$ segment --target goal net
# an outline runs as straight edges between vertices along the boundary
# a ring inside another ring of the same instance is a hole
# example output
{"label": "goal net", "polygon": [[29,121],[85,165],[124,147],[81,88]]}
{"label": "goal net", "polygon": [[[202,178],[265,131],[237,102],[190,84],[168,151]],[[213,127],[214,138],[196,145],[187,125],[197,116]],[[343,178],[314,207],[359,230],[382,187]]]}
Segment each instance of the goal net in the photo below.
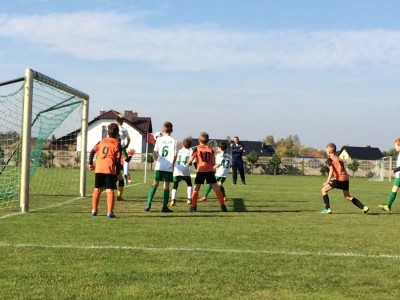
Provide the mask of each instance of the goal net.
{"label": "goal net", "polygon": [[373,169],[371,171],[371,176],[370,180],[373,181],[382,181],[386,180],[391,181],[392,169],[392,157],[383,157],[380,159],[375,161],[375,165]]}
{"label": "goal net", "polygon": [[[89,96],[49,77],[30,69],[26,69],[25,76],[11,81],[0,83],[0,105],[2,115],[0,119],[0,208],[18,208],[18,203],[22,212],[27,212],[29,203],[35,208],[51,205],[56,201],[62,201],[71,196],[80,197],[85,196],[87,123],[88,105]],[[79,143],[82,149],[76,149]],[[78,136],[82,141],[77,143]]]}

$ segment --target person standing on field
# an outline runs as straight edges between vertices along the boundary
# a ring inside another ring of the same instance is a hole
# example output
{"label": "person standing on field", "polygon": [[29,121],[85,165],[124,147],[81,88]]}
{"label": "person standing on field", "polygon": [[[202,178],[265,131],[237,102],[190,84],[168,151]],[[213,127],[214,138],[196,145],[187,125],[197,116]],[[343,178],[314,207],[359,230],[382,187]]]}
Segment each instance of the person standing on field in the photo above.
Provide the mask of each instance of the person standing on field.
{"label": "person standing on field", "polygon": [[345,199],[352,202],[356,206],[361,209],[364,214],[368,213],[369,208],[356,198],[350,195],[349,190],[349,177],[345,168],[344,163],[336,153],[336,145],[333,143],[329,143],[326,148],[326,152],[328,156],[327,163],[328,168],[329,166],[329,173],[327,179],[323,184],[322,191],[322,195],[323,201],[325,205],[324,209],[319,213],[324,214],[332,214],[332,211],[330,207],[330,203],[329,199],[328,192],[333,189],[339,189],[343,191],[343,195]]}
{"label": "person standing on field", "polygon": [[[96,144],[89,154],[89,170],[95,170],[95,186],[92,197],[92,207],[91,216],[97,216],[99,202],[102,191],[106,190],[107,200],[107,218],[115,218],[115,215],[113,211],[115,198],[114,191],[116,188],[117,175],[120,171],[121,146],[118,139],[119,133],[119,126],[115,123],[111,123],[108,127],[108,136]],[[97,153],[95,166],[93,161],[96,153]]]}
{"label": "person standing on field", "polygon": [[392,190],[390,194],[386,204],[382,204],[378,206],[381,209],[385,211],[391,211],[391,209],[392,205],[396,198],[397,194],[400,184],[400,138],[396,139],[396,140],[394,145],[397,152],[398,151],[399,153],[397,159],[396,168],[392,168],[394,169],[392,170],[395,174],[395,178],[393,184]]}
{"label": "person standing on field", "polygon": [[173,130],[173,126],[171,122],[166,122],[163,124],[162,131],[163,135],[157,139],[154,148],[153,153],[153,157],[156,162],[154,172],[154,177],[153,183],[149,190],[148,194],[147,203],[144,209],[147,212],[151,210],[152,201],[160,181],[164,181],[163,190],[163,204],[161,212],[168,213],[173,211],[168,208],[169,194],[170,193],[169,188],[170,184],[173,180],[173,171],[175,162],[177,158],[177,141],[171,137]]}
{"label": "person standing on field", "polygon": [[233,141],[230,146],[231,150],[232,162],[232,176],[233,184],[236,185],[237,181],[237,172],[239,171],[240,176],[241,180],[244,185],[246,184],[244,171],[243,154],[245,151],[243,144],[240,142],[238,136],[235,136]]}

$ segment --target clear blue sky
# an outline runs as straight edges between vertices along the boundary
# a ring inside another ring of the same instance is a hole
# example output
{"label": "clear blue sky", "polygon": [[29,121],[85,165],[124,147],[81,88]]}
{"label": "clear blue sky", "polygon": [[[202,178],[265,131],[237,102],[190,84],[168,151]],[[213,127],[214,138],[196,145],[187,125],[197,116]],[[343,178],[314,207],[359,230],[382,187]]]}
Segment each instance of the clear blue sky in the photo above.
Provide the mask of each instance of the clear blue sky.
{"label": "clear blue sky", "polygon": [[132,110],[152,119],[154,131],[159,131],[163,121],[170,120],[174,125],[174,136],[178,139],[188,136],[197,137],[201,131],[208,131],[212,139],[238,135],[243,140],[262,140],[269,134],[277,139],[297,134],[303,145],[323,149],[328,142],[335,142],[339,148],[344,145],[359,146],[370,145],[385,150],[392,148],[394,140],[400,136],[398,116],[400,109],[400,0],[289,0],[281,1],[181,0],[177,1],[67,0],[15,0],[2,2],[0,14],[0,82],[23,76],[25,68],[29,67],[63,82],[90,95],[90,120],[99,114],[101,109]]}

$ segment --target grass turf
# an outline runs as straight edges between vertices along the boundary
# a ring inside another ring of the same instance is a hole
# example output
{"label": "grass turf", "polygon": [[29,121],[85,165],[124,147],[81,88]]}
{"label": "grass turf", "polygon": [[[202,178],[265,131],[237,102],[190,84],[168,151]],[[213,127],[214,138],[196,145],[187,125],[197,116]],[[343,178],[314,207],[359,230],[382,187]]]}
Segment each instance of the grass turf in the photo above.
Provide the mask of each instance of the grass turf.
{"label": "grass turf", "polygon": [[[398,299],[400,295],[397,267],[400,257],[399,214],[395,203],[391,213],[379,211],[377,205],[385,202],[391,189],[391,182],[371,182],[362,178],[350,178],[350,192],[372,209],[366,216],[350,202],[345,201],[340,190],[330,191],[332,215],[318,214],[323,207],[320,190],[324,177],[248,175],[246,186],[240,185],[233,186],[229,177],[224,185],[226,189],[228,213],[222,213],[212,191],[206,202],[198,203],[198,213],[189,213],[186,201],[186,185],[181,183],[178,190],[178,201],[171,214],[160,213],[162,190],[157,190],[151,212],[143,212],[152,174],[148,174],[147,183],[132,184],[125,188],[123,201],[117,201],[115,209],[116,219],[106,219],[105,194],[102,198],[98,217],[90,217],[91,198],[76,199],[70,196],[44,197],[33,196],[30,206],[31,212],[24,214],[13,214],[9,211],[0,210],[0,254],[2,258],[0,277],[0,299],[36,299],[40,298],[67,299],[348,299]],[[143,181],[143,172],[134,172],[134,182]],[[88,192],[92,191],[93,177],[89,174]]]}

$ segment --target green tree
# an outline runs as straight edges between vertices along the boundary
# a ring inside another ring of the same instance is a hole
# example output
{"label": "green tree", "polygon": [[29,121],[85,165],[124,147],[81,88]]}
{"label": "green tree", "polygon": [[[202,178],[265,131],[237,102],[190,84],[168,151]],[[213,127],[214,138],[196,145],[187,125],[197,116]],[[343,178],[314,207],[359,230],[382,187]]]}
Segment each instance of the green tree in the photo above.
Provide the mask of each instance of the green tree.
{"label": "green tree", "polygon": [[268,164],[272,167],[273,171],[273,174],[276,175],[277,173],[278,168],[281,163],[281,158],[279,154],[278,153],[274,153],[268,161]]}
{"label": "green tree", "polygon": [[320,165],[320,172],[322,176],[327,176],[327,175],[329,172],[329,168],[326,164],[322,163]]}
{"label": "green tree", "polygon": [[251,174],[253,174],[253,168],[259,166],[259,164],[257,164],[258,160],[259,160],[259,156],[257,152],[253,150],[246,156],[246,157],[248,164],[250,168]]}
{"label": "green tree", "polygon": [[359,161],[355,158],[353,159],[352,159],[350,163],[347,166],[348,169],[352,171],[353,175],[354,178],[355,176],[355,174],[358,170],[360,165]]}
{"label": "green tree", "polygon": [[147,162],[150,163],[151,171],[152,169],[152,165],[154,161],[153,155],[152,154],[148,154],[147,157]]}

